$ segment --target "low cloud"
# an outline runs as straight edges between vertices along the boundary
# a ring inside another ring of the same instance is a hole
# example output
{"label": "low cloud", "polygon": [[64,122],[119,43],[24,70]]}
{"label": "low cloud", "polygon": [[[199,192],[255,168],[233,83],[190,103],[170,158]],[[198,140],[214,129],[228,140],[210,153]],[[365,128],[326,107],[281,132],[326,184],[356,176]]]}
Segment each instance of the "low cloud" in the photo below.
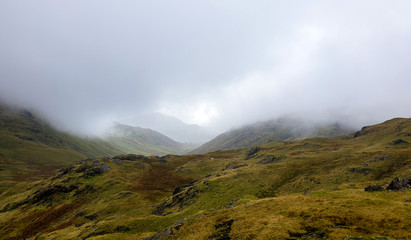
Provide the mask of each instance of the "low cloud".
{"label": "low cloud", "polygon": [[142,2],[130,1],[72,1],[66,2],[44,1],[40,3],[29,1],[1,1],[0,9],[0,97],[18,105],[36,109],[61,128],[79,133],[99,133],[112,122],[151,112],[162,112],[187,122],[210,126],[221,131],[247,123],[293,114],[316,119],[345,119],[359,126],[374,123],[398,116],[410,117],[411,101],[411,71],[409,67],[411,52],[411,3],[404,1],[389,2],[381,1],[322,1],[286,2],[260,1],[251,3],[232,1],[193,2],[180,0],[171,2],[157,1]]}

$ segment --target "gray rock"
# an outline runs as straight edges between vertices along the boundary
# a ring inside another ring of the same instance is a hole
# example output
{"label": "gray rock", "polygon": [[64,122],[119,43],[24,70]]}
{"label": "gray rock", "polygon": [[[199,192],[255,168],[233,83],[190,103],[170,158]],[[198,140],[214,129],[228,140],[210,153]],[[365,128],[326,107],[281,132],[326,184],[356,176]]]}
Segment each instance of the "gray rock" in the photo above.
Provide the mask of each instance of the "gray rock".
{"label": "gray rock", "polygon": [[247,154],[246,160],[247,160],[255,156],[261,149],[260,147],[254,147],[250,149]]}
{"label": "gray rock", "polygon": [[258,162],[258,164],[268,164],[278,161],[279,159],[272,155],[268,155],[270,156],[267,156],[263,159]]}
{"label": "gray rock", "polygon": [[411,178],[407,177],[406,177],[401,180],[400,180],[397,178],[393,179],[389,185],[388,185],[386,189],[388,190],[392,190],[396,191],[404,189],[409,188],[411,187]]}
{"label": "gray rock", "polygon": [[112,169],[105,164],[102,164],[101,167],[103,170],[107,172],[111,170]]}
{"label": "gray rock", "polygon": [[367,186],[365,189],[365,191],[369,192],[380,191],[384,191],[384,189],[382,185],[369,185],[371,186]]}

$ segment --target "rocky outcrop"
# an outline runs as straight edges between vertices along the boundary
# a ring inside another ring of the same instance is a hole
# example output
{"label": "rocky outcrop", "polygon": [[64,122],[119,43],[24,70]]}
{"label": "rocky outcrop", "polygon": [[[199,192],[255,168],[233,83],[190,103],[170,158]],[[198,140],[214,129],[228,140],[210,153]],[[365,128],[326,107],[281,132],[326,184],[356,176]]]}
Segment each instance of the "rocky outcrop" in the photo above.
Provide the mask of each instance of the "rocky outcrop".
{"label": "rocky outcrop", "polygon": [[386,184],[373,185],[371,185],[365,188],[364,190],[369,192],[378,191],[382,191],[386,190],[391,191],[398,191],[406,189],[411,188],[411,177],[406,177],[400,180],[398,177],[391,181],[385,189],[384,190],[384,185],[386,186]]}
{"label": "rocky outcrop", "polygon": [[256,155],[261,149],[260,147],[254,147],[250,149],[247,153],[246,160],[250,159]]}
{"label": "rocky outcrop", "polygon": [[42,203],[51,203],[53,200],[55,195],[69,193],[73,191],[78,189],[78,186],[74,185],[71,185],[68,187],[60,185],[53,185],[55,186],[50,186],[46,188],[41,189],[35,192],[34,194],[29,201],[31,204]]}
{"label": "rocky outcrop", "polygon": [[72,184],[68,186],[57,184],[42,188],[38,190],[23,200],[18,202],[12,203],[7,204],[4,208],[0,210],[0,212],[4,212],[13,210],[25,204],[47,204],[51,205],[55,200],[59,198],[59,196],[70,193],[74,191],[74,196],[81,194],[82,192],[87,193],[93,190],[89,185],[85,185],[84,187],[80,188],[81,184]]}
{"label": "rocky outcrop", "polygon": [[269,155],[267,156],[261,160],[257,162],[259,163],[257,164],[269,164],[280,160],[280,158],[278,157],[276,157],[272,155]]}
{"label": "rocky outcrop", "polygon": [[364,126],[361,130],[354,133],[354,138],[360,137],[361,136],[368,135],[368,134],[373,132],[373,129],[368,126]]}
{"label": "rocky outcrop", "polygon": [[231,228],[234,221],[235,220],[229,220],[224,222],[223,222],[214,226],[216,231],[215,232],[213,235],[209,236],[209,239],[218,240],[230,240],[229,233],[231,232]]}
{"label": "rocky outcrop", "polygon": [[118,155],[112,158],[115,159],[124,160],[135,161],[140,160],[144,161],[148,160],[148,158],[142,155],[130,154],[126,154],[128,155]]}
{"label": "rocky outcrop", "polygon": [[192,183],[182,185],[176,188],[173,192],[173,196],[162,203],[156,206],[152,213],[152,214],[162,216],[168,215],[174,213],[172,210],[174,207],[177,211],[181,211],[185,207],[190,205],[194,203],[196,198],[197,198],[198,194],[203,191],[199,189],[198,184],[203,184],[208,185],[208,181],[204,181],[204,182],[196,184]]}
{"label": "rocky outcrop", "polygon": [[397,191],[409,188],[411,188],[411,177],[406,177],[401,180],[398,178],[393,179],[389,185],[388,185],[386,189],[389,190]]}
{"label": "rocky outcrop", "polygon": [[366,168],[351,168],[350,167],[349,172],[354,173],[362,174],[363,175],[367,175],[372,172],[372,169]]}
{"label": "rocky outcrop", "polygon": [[371,185],[367,186],[364,190],[368,192],[380,191],[384,191],[384,189],[383,185],[378,185],[379,184],[375,185]]}
{"label": "rocky outcrop", "polygon": [[171,226],[164,229],[160,231],[153,235],[154,236],[144,238],[143,240],[156,240],[163,239],[177,232],[184,224],[187,219],[185,218],[178,221]]}
{"label": "rocky outcrop", "polygon": [[391,143],[394,145],[401,145],[408,144],[408,142],[402,139],[398,139],[394,141]]}

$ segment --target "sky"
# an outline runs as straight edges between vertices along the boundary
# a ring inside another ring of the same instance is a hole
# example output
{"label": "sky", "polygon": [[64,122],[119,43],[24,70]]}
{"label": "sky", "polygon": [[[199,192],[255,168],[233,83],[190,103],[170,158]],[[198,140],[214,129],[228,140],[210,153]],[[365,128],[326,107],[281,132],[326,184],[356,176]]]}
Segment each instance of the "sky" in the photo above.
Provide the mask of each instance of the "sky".
{"label": "sky", "polygon": [[130,0],[75,0],[65,1],[43,0],[1,0],[0,5],[0,99],[20,106],[35,109],[60,129],[87,134],[100,134],[111,122],[157,112],[178,118],[187,123],[196,124],[221,131],[252,122],[270,119],[292,114],[313,119],[346,119],[358,125],[373,124],[395,117],[411,117],[411,0],[384,1],[378,0],[292,1],[257,0],[253,1],[223,0],[208,1],[186,0],[152,0],[148,1]]}

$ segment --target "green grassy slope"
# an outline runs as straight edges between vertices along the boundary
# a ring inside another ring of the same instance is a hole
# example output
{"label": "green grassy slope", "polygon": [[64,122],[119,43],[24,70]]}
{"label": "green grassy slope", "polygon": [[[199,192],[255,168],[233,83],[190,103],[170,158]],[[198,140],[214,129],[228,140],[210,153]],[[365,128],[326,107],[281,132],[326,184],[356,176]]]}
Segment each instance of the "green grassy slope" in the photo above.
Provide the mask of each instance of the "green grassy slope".
{"label": "green grassy slope", "polygon": [[112,144],[117,148],[127,153],[134,153],[146,155],[155,155],[178,154],[182,154],[188,151],[182,143],[177,142],[170,138],[158,132],[148,129],[120,124],[116,124],[111,131],[111,135],[105,139]]}
{"label": "green grassy slope", "polygon": [[82,138],[56,130],[43,120],[34,115],[30,112],[25,110],[8,108],[7,106],[0,106],[0,192],[11,187],[17,182],[27,179],[37,179],[41,177],[49,176],[57,169],[76,160],[101,156],[112,156],[125,153],[133,153],[149,155],[181,154],[188,151],[186,146],[150,129],[145,129],[123,125],[117,125],[115,129],[116,135],[111,136],[106,139],[94,138]]}
{"label": "green grassy slope", "polygon": [[163,157],[121,156],[78,162],[60,171],[53,177],[42,181],[22,183],[0,195],[0,236],[5,239],[216,239],[411,239],[411,190],[387,191],[365,192],[364,187],[377,184],[385,188],[394,178],[411,177],[411,119],[394,119],[381,124],[364,128],[357,133],[333,139],[319,138],[297,141],[269,142],[257,148],[219,151],[207,154],[182,156],[170,155]]}
{"label": "green grassy slope", "polygon": [[303,121],[292,119],[280,119],[264,122],[260,122],[229,131],[218,136],[210,141],[195,149],[191,153],[196,154],[228,149],[241,148],[249,147],[263,144],[269,141],[295,140],[313,137],[336,137],[351,133],[355,130],[351,128],[340,125],[337,123],[326,125],[319,125],[309,124]]}
{"label": "green grassy slope", "polygon": [[49,176],[56,169],[73,161],[83,159],[88,157],[105,156],[111,156],[122,153],[112,145],[105,141],[100,139],[84,139],[56,130],[42,120],[38,118],[28,111],[11,109],[0,106],[0,181],[1,183],[0,192],[5,189],[11,186],[17,181],[45,176]]}
{"label": "green grassy slope", "polygon": [[92,157],[104,155],[108,155],[112,156],[121,152],[108,143],[101,139],[93,138],[84,139],[56,130],[43,120],[37,117],[30,112],[25,110],[9,110],[5,108],[0,108],[0,124],[3,135],[13,136],[21,140],[22,144],[29,142],[42,144],[54,148],[70,149],[78,152],[88,157]]}

